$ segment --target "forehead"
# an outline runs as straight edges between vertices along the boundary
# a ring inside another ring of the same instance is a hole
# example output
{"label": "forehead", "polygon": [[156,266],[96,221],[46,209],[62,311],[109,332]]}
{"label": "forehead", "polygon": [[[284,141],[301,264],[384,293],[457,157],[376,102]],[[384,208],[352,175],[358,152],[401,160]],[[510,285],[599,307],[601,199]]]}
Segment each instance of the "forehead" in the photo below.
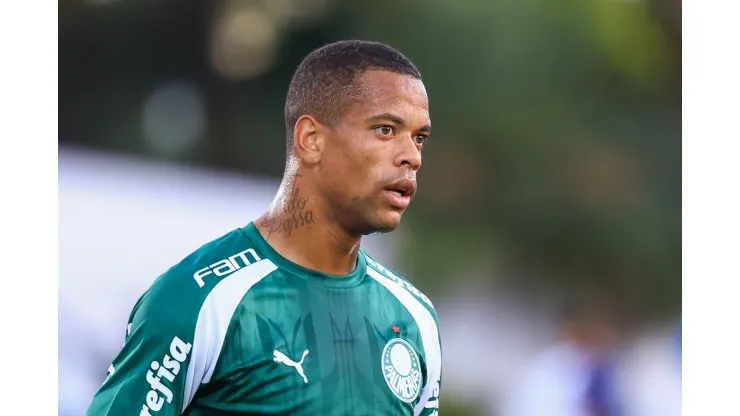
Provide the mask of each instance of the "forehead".
{"label": "forehead", "polygon": [[347,115],[362,116],[371,115],[368,113],[376,113],[397,112],[399,116],[413,118],[419,123],[429,124],[429,108],[427,95],[423,82],[410,75],[401,74],[380,70],[373,70],[365,72],[358,77],[356,84],[359,93],[358,100],[354,101]]}

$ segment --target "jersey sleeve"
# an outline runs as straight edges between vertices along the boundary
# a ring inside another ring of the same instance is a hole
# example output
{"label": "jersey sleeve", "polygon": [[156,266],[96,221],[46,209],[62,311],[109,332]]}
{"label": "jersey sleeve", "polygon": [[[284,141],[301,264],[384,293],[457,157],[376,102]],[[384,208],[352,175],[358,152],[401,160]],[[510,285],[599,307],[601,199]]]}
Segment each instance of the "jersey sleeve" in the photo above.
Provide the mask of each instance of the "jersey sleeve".
{"label": "jersey sleeve", "polygon": [[[436,362],[427,362],[429,381],[423,388],[420,395],[421,399],[419,405],[420,409],[419,416],[435,416],[439,415],[439,401],[442,382],[441,343],[441,336],[438,337],[440,356]],[[436,313],[433,313],[435,324],[437,324],[437,318]]]}
{"label": "jersey sleeve", "polygon": [[149,290],[138,302],[131,314],[127,328],[125,343],[108,370],[108,377],[95,395],[87,412],[88,416],[150,415],[167,416],[181,415],[194,394],[198,384],[193,382],[193,371],[188,371],[193,353],[193,341],[196,319],[176,302]]}
{"label": "jersey sleeve", "polygon": [[441,377],[434,383],[430,383],[425,389],[430,389],[429,398],[425,401],[424,406],[419,414],[421,416],[434,416],[439,415],[439,396],[441,385]]}

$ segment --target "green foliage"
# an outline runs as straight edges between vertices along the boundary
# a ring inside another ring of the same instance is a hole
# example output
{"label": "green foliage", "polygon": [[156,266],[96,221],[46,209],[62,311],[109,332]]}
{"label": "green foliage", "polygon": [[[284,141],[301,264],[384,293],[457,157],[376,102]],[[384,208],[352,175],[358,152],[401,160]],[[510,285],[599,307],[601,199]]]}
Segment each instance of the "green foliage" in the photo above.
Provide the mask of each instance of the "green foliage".
{"label": "green foliage", "polygon": [[384,7],[357,6],[358,12],[351,14],[354,37],[377,38],[398,46],[420,65],[429,92],[434,132],[425,153],[425,167],[420,177],[420,195],[408,218],[411,234],[407,247],[408,268],[419,279],[428,279],[441,288],[464,270],[491,263],[515,276],[519,271],[544,271],[542,278],[557,279],[565,285],[596,284],[620,294],[627,306],[646,308],[646,314],[674,313],[680,306],[680,107],[667,97],[678,95],[663,81],[677,71],[661,31],[645,3],[586,0],[559,1],[477,1],[449,2],[417,0],[394,4],[395,13],[387,14]]}

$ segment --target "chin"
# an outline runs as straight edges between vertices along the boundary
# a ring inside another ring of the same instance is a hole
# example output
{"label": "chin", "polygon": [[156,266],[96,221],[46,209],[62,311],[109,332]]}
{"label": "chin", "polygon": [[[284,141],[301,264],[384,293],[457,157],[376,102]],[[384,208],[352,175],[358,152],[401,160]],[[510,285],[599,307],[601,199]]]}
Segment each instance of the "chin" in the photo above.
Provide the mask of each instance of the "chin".
{"label": "chin", "polygon": [[387,233],[391,232],[398,228],[401,218],[401,213],[394,212],[389,214],[379,216],[372,221],[368,221],[366,231],[362,234],[367,235]]}
{"label": "chin", "polygon": [[390,226],[386,227],[378,227],[371,229],[364,233],[363,234],[367,236],[368,235],[382,234],[389,233],[393,231],[398,227],[396,226]]}

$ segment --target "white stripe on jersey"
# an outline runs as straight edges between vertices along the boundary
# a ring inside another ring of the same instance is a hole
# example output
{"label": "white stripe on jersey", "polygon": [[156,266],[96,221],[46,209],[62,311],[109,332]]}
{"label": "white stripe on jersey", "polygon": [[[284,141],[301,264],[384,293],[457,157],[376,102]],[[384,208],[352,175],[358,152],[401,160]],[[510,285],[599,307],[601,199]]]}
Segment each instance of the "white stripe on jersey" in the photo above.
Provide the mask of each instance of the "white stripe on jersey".
{"label": "white stripe on jersey", "polygon": [[243,268],[226,277],[215,285],[207,296],[200,309],[193,338],[192,355],[188,366],[184,389],[182,409],[183,413],[194,397],[200,384],[208,383],[212,376],[218,360],[230,322],[238,306],[248,291],[261,280],[277,269],[277,266],[268,259],[264,259]]}
{"label": "white stripe on jersey", "polygon": [[414,415],[417,416],[421,414],[434,390],[437,388],[437,383],[441,374],[441,347],[439,341],[438,329],[435,320],[427,308],[415,297],[406,289],[399,284],[369,266],[366,273],[387,288],[406,308],[416,322],[419,329],[426,359],[427,371],[427,382],[422,391],[419,401],[414,410]]}

